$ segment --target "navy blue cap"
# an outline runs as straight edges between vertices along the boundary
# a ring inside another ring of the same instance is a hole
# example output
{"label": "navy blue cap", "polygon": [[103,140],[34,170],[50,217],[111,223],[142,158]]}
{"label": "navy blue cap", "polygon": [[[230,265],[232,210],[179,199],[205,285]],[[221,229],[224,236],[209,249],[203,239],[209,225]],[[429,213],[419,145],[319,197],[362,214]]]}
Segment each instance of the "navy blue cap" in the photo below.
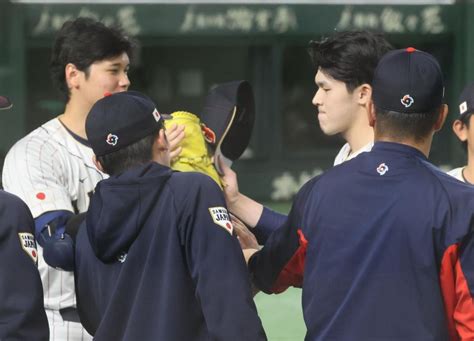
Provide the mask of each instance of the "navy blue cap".
{"label": "navy blue cap", "polygon": [[372,85],[373,89],[373,99],[375,106],[379,109],[404,113],[422,113],[429,112],[437,108],[443,103],[444,89],[443,78],[441,69],[436,59],[431,55],[425,52],[409,47],[410,48],[396,50],[389,52],[382,57],[375,71]]}
{"label": "navy blue cap", "polygon": [[240,157],[249,144],[255,119],[255,104],[253,90],[249,82],[244,80],[240,80],[219,84],[212,88],[207,95],[204,108],[200,116],[201,121],[204,125],[203,130],[206,141],[210,144],[215,156],[215,164],[218,169],[217,156],[218,156],[229,164]]}
{"label": "navy blue cap", "polygon": [[96,156],[108,154],[123,148],[149,135],[154,131],[163,126],[163,119],[152,100],[142,93],[135,91],[127,91],[109,95],[97,101],[91,109],[86,120],[86,132],[88,140]]}
{"label": "navy blue cap", "polygon": [[8,98],[4,96],[0,96],[0,110],[3,110],[10,109],[13,105]]}
{"label": "navy blue cap", "polygon": [[459,113],[460,117],[474,112],[474,83],[471,83],[464,88],[460,96],[458,101],[459,105]]}

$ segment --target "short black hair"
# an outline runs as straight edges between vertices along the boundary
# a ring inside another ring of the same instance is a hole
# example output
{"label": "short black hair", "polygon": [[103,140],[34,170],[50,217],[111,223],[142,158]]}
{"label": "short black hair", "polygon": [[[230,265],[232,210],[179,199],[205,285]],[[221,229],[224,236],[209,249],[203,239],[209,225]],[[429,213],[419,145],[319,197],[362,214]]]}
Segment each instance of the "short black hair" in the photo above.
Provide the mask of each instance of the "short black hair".
{"label": "short black hair", "polygon": [[100,22],[90,18],[79,17],[77,19],[66,21],[57,33],[55,40],[53,44],[50,62],[50,72],[53,82],[64,97],[68,102],[70,94],[66,83],[65,74],[65,68],[68,63],[74,64],[79,70],[84,71],[87,77],[90,65],[97,61],[100,61],[118,56],[125,52],[131,59],[133,50],[136,46],[136,42],[125,34],[119,27],[108,27]]}
{"label": "short black hair", "polygon": [[431,132],[440,114],[440,108],[437,108],[429,112],[419,113],[403,113],[376,108],[376,129],[377,135],[393,138],[394,140],[403,139],[414,139],[419,142],[425,140]]}
{"label": "short black hair", "polygon": [[362,31],[344,31],[338,32],[331,36],[318,41],[311,41],[309,47],[309,51],[311,58],[316,70],[320,69],[326,74],[337,80],[345,83],[348,91],[351,92],[359,86],[366,83],[371,85],[375,69],[381,57],[392,49],[392,47],[382,34],[368,31],[360,30]]}
{"label": "short black hair", "polygon": [[164,127],[158,127],[155,131],[136,142],[123,148],[108,154],[100,156],[96,156],[103,168],[105,173],[112,175],[119,174],[127,170],[147,163],[152,160],[152,147],[160,131]]}

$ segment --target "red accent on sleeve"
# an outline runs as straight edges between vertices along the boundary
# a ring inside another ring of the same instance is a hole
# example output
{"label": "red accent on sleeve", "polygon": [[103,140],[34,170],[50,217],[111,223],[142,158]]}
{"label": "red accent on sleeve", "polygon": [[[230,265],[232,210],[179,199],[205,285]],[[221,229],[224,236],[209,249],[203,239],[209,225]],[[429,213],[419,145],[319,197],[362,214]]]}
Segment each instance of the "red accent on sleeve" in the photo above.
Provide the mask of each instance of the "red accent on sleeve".
{"label": "red accent on sleeve", "polygon": [[280,293],[286,290],[290,286],[298,287],[302,287],[304,268],[306,253],[307,246],[308,242],[305,237],[301,229],[298,229],[299,241],[299,247],[288,262],[280,273],[271,290],[274,293]]}
{"label": "red accent on sleeve", "polygon": [[456,328],[461,340],[474,340],[474,301],[461,266],[459,258],[456,263],[455,274],[456,272],[456,288],[457,302],[454,314],[454,319],[456,323]]}
{"label": "red accent on sleeve", "polygon": [[458,258],[458,245],[452,245],[446,249],[441,262],[440,277],[440,284],[445,307],[446,318],[448,325],[448,329],[451,341],[455,341],[459,340],[456,330],[454,319],[454,313],[456,302],[455,277],[455,265]]}
{"label": "red accent on sleeve", "polygon": [[465,340],[474,340],[474,302],[472,297],[465,277],[460,264],[459,257],[458,244],[450,246],[444,253],[441,264],[440,279],[441,289],[445,305],[445,309],[450,337],[450,341]]}
{"label": "red accent on sleeve", "polygon": [[412,53],[416,51],[416,49],[412,47],[408,47],[407,49],[406,47],[406,51],[409,53]]}

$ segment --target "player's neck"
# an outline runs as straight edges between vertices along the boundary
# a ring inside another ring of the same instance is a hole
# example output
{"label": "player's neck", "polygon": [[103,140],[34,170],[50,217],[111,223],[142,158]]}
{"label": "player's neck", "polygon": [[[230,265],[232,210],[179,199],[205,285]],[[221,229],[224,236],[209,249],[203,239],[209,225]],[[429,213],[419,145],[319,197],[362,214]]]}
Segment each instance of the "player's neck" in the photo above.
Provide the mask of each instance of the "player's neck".
{"label": "player's neck", "polygon": [[343,134],[343,137],[349,145],[352,153],[358,151],[370,143],[374,141],[374,135],[372,127],[369,126],[368,122],[360,122],[356,125],[353,125],[350,129]]}
{"label": "player's neck", "polygon": [[402,144],[412,147],[422,152],[428,159],[431,148],[433,136],[431,135],[422,140],[418,140],[413,138],[407,138],[401,139],[388,135],[386,136],[378,135],[376,131],[375,136],[375,141],[390,142]]}
{"label": "player's neck", "polygon": [[65,110],[63,114],[58,117],[64,125],[71,131],[75,134],[87,140],[85,129],[85,124],[86,118],[90,108],[83,103],[79,103],[71,99],[66,105]]}
{"label": "player's neck", "polygon": [[464,178],[468,183],[473,184],[474,184],[474,157],[470,157],[468,154],[468,162],[466,166],[464,168],[462,172]]}

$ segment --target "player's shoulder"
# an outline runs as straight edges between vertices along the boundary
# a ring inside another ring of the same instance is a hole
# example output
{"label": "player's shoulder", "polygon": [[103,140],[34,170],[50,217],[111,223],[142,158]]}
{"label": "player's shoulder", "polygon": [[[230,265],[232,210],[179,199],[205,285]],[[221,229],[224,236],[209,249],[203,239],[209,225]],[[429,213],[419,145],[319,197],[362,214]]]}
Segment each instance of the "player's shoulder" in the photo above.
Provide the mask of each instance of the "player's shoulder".
{"label": "player's shoulder", "polygon": [[[32,220],[31,213],[26,204],[17,196],[6,191],[0,190],[0,212],[2,212],[1,221],[0,225],[3,227],[7,225],[11,226],[16,224],[18,220],[25,221]],[[25,228],[28,226],[16,226],[16,228]]]}
{"label": "player's shoulder", "polygon": [[58,133],[62,132],[63,128],[61,124],[57,118],[49,121],[45,123],[39,127],[35,129],[15,143],[10,150],[8,154],[17,153],[35,153],[36,151],[43,150],[51,146],[54,142]]}
{"label": "player's shoulder", "polygon": [[181,203],[195,200],[201,196],[209,196],[222,195],[221,189],[213,179],[207,175],[197,172],[184,172],[174,171],[167,183],[167,185],[175,198],[175,200],[178,204]]}
{"label": "player's shoulder", "polygon": [[25,203],[17,196],[11,193],[1,190],[0,191],[0,207],[3,209],[7,208],[10,209],[19,209],[23,210],[27,209],[27,207]]}
{"label": "player's shoulder", "polygon": [[177,186],[184,189],[191,190],[195,190],[203,188],[214,189],[219,189],[219,187],[215,181],[209,176],[205,174],[198,172],[187,172],[173,171],[172,175],[170,179],[170,184]]}

